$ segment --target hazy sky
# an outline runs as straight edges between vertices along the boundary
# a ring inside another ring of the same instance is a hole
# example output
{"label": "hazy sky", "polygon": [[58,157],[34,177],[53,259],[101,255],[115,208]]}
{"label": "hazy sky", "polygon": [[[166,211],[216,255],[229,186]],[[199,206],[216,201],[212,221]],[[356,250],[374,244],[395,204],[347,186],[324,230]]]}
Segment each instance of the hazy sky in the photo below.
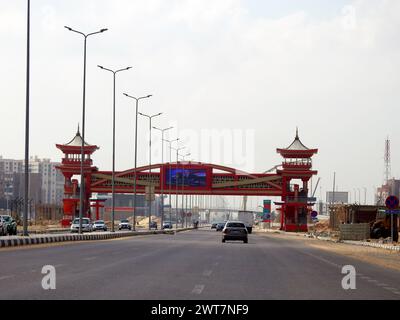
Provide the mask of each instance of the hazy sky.
{"label": "hazy sky", "polygon": [[[384,140],[389,135],[392,145],[392,175],[400,178],[399,149],[400,0],[335,1],[329,0],[242,1],[238,0],[112,0],[56,0],[32,0],[31,154],[58,161],[61,156],[54,143],[65,143],[72,139],[81,120],[83,39],[62,26],[67,25],[89,33],[107,26],[109,32],[88,39],[87,123],[86,132],[87,141],[100,146],[94,157],[95,163],[102,170],[111,169],[112,131],[112,75],[97,68],[98,63],[110,68],[133,66],[132,70],[119,74],[117,82],[117,170],[133,167],[134,103],[123,96],[122,92],[138,95],[154,94],[153,98],[140,104],[141,111],[148,113],[165,112],[154,124],[161,127],[175,126],[169,137],[181,136],[195,160],[223,163],[240,169],[261,172],[281,162],[275,148],[288,146],[294,138],[297,125],[304,145],[320,148],[313,164],[320,174],[323,191],[331,189],[333,172],[337,171],[337,184],[341,190],[367,187],[372,200],[372,186],[382,184]],[[7,158],[24,158],[25,68],[25,0],[0,0],[0,29],[1,57],[0,61],[1,145],[0,154]],[[148,121],[140,118],[139,137],[139,164],[147,163]],[[160,152],[155,148],[152,162],[160,162]],[[159,133],[154,131],[154,146],[160,146]]]}

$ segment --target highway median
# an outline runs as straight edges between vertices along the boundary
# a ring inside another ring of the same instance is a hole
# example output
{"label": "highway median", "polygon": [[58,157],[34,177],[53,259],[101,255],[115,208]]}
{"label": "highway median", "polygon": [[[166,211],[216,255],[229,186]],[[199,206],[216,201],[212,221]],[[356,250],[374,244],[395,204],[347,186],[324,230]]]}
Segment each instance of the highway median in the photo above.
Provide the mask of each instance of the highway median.
{"label": "highway median", "polygon": [[158,230],[144,231],[128,231],[106,232],[96,232],[80,234],[67,233],[59,234],[35,234],[27,237],[23,236],[18,236],[0,237],[0,248],[25,246],[30,245],[45,244],[65,242],[86,241],[104,240],[139,236],[165,234],[173,234],[177,232],[192,230],[194,228],[181,228],[179,229]]}

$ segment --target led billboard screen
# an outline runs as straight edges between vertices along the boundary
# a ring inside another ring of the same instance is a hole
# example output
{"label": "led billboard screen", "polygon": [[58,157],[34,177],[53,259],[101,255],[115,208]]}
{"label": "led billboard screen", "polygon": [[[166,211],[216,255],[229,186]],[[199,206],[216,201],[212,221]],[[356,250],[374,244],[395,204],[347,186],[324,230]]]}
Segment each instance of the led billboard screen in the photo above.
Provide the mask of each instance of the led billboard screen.
{"label": "led billboard screen", "polygon": [[191,169],[175,168],[171,168],[166,171],[166,181],[165,181],[167,185],[175,186],[177,184],[180,186],[184,185],[190,187],[206,187],[206,170],[202,169]]}

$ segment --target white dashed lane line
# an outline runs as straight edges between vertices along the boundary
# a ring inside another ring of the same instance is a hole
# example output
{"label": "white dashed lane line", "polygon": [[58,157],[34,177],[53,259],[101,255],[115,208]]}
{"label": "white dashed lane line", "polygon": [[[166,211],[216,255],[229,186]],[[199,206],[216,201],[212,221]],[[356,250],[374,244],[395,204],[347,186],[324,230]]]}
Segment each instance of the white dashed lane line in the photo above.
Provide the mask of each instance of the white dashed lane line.
{"label": "white dashed lane line", "polygon": [[205,287],[204,285],[196,285],[192,291],[192,294],[195,294],[200,295],[203,291]]}
{"label": "white dashed lane line", "polygon": [[16,277],[14,275],[11,275],[7,276],[0,276],[0,281],[3,280],[5,280],[10,279]]}
{"label": "white dashed lane line", "polygon": [[203,276],[207,277],[212,276],[210,275],[214,272],[211,270],[206,270],[203,272]]}
{"label": "white dashed lane line", "polygon": [[97,259],[97,257],[88,257],[83,259],[83,260],[87,261],[91,261]]}

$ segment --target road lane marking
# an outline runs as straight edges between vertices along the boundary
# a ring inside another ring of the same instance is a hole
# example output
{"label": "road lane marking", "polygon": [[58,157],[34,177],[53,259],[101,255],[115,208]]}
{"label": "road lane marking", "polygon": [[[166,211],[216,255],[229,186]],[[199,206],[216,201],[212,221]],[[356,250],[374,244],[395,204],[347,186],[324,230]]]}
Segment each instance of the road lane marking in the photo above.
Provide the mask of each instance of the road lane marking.
{"label": "road lane marking", "polygon": [[378,283],[377,286],[384,287],[388,287],[388,285],[384,283]]}
{"label": "road lane marking", "polygon": [[394,291],[398,291],[398,289],[397,288],[389,287],[383,287],[384,289],[394,292]]}
{"label": "road lane marking", "polygon": [[206,270],[203,272],[203,276],[210,277],[208,276],[212,276],[210,275],[214,272],[211,270]]}
{"label": "road lane marking", "polygon": [[205,285],[196,285],[192,291],[192,294],[195,294],[200,295],[203,291],[205,287]]}
{"label": "road lane marking", "polygon": [[9,275],[11,276],[2,276],[0,277],[0,281],[3,280],[10,279],[16,277],[13,275]]}
{"label": "road lane marking", "polygon": [[377,280],[371,279],[367,279],[367,281],[373,283],[377,284],[379,282]]}
{"label": "road lane marking", "polygon": [[86,261],[91,261],[97,259],[97,257],[89,257],[87,258],[82,259]]}

